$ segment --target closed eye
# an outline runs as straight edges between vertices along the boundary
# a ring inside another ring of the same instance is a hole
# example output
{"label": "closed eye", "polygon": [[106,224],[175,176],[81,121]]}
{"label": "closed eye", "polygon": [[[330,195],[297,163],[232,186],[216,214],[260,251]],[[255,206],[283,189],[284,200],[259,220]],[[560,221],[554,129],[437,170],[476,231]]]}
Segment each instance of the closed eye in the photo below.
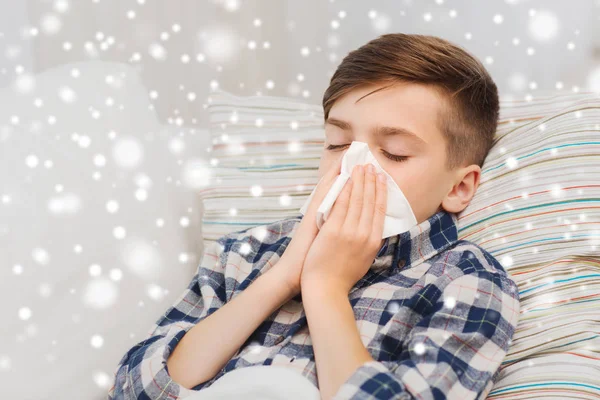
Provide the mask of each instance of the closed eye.
{"label": "closed eye", "polygon": [[[387,158],[397,162],[402,162],[407,160],[409,156],[400,156],[391,154],[385,151],[381,151]],[[325,149],[330,150],[338,149],[349,145],[330,145]]]}

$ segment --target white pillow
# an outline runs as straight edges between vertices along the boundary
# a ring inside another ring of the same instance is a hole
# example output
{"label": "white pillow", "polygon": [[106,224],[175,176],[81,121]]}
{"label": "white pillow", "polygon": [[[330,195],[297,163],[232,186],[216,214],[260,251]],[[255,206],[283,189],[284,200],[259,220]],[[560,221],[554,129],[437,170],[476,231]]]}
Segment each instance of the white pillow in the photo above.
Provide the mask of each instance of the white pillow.
{"label": "white pillow", "polygon": [[[529,100],[501,100],[500,118],[494,144],[482,168],[481,183],[470,205],[458,215],[459,238],[471,241],[485,248],[503,264],[519,286],[521,299],[520,322],[496,383],[488,398],[539,398],[553,394],[557,396],[591,398],[600,395],[598,380],[600,337],[598,310],[600,298],[600,99],[596,93],[554,93]],[[324,134],[322,106],[289,99],[266,96],[242,97],[220,90],[213,94],[208,108],[211,122],[213,183],[200,193],[204,204],[203,232],[205,242],[211,242],[225,234],[299,215],[300,208],[317,183],[319,159],[323,148]],[[577,365],[577,369],[560,365]]]}

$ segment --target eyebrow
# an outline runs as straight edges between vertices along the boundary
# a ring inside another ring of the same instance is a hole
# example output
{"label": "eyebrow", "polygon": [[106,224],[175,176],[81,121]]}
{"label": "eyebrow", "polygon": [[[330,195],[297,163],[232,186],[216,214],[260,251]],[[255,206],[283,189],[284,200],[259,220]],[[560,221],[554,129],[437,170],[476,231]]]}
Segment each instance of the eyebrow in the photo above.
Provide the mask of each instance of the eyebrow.
{"label": "eyebrow", "polygon": [[[391,136],[403,136],[412,140],[416,142],[420,145],[426,145],[426,142],[420,137],[414,133],[406,129],[401,127],[379,126],[375,126],[372,130],[373,134],[376,135],[388,137]],[[350,123],[345,121],[334,118],[328,118],[324,124],[330,124],[338,127],[342,129],[342,130],[351,131],[352,127]]]}

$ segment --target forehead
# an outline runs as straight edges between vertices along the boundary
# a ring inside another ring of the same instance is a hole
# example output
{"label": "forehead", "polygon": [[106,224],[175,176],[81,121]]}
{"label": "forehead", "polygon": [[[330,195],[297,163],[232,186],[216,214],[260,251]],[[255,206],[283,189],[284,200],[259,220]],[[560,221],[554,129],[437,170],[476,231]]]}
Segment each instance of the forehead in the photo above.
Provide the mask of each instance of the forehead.
{"label": "forehead", "polygon": [[439,91],[429,86],[411,83],[384,83],[359,86],[335,101],[329,113],[328,119],[342,120],[349,123],[353,129],[363,129],[370,132],[377,126],[384,127],[398,127],[412,132],[429,145],[439,143],[442,136],[438,126],[439,116],[444,106],[444,101]]}

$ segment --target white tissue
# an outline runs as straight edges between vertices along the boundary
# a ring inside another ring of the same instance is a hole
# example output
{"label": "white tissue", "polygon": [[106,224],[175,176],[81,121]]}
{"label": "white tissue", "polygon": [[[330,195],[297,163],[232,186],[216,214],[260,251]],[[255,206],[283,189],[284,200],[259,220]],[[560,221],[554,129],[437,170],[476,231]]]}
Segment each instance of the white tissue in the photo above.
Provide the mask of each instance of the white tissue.
{"label": "white tissue", "polygon": [[[387,209],[384,224],[382,239],[405,232],[417,224],[417,220],[407,199],[392,177],[381,167],[369,149],[368,144],[363,142],[353,141],[351,145],[344,155],[342,161],[340,174],[334,182],[317,211],[317,227],[320,229],[328,217],[335,201],[341,192],[345,184],[350,177],[354,166],[357,165],[370,164],[374,165],[376,172],[383,172],[387,180]],[[316,186],[300,210],[304,216],[316,190]]]}

